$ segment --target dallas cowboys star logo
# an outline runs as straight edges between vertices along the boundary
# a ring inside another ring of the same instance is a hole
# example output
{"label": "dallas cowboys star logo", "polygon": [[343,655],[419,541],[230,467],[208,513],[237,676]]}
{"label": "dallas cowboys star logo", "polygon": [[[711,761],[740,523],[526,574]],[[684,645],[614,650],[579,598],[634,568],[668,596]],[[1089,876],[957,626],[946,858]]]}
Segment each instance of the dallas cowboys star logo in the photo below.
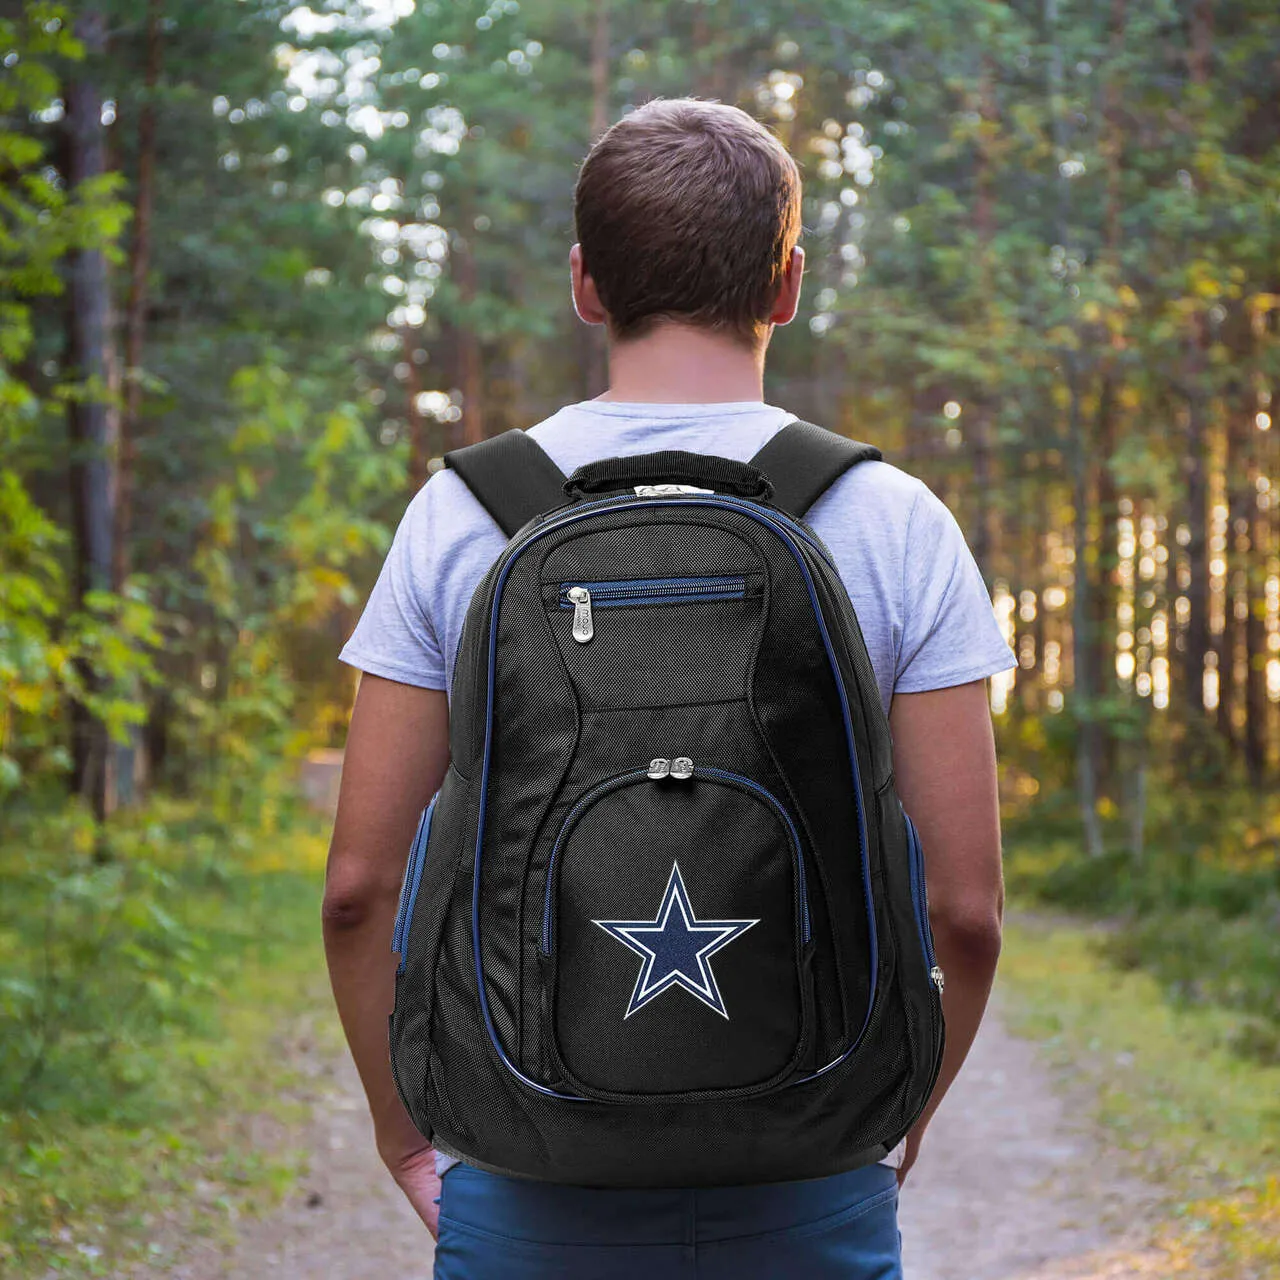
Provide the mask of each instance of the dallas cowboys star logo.
{"label": "dallas cowboys star logo", "polygon": [[643,959],[624,1020],[671,987],[681,987],[724,1018],[729,1019],[709,959],[760,921],[756,919],[724,920],[699,920],[695,917],[678,864],[674,863],[656,917],[652,920],[597,920],[591,921]]}

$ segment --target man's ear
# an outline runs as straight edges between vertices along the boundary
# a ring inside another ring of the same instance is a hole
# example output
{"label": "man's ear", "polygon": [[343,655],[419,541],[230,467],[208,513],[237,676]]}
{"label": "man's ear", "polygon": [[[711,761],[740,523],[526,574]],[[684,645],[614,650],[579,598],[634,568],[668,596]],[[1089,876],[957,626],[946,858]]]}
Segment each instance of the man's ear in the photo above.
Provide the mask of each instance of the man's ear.
{"label": "man's ear", "polygon": [[786,325],[794,318],[799,304],[805,257],[804,250],[796,245],[792,251],[774,307],[769,318],[770,323],[776,325]]}
{"label": "man's ear", "polygon": [[577,314],[586,324],[599,325],[607,323],[607,315],[600,302],[594,280],[585,271],[580,244],[574,243],[570,252],[571,287],[573,302]]}

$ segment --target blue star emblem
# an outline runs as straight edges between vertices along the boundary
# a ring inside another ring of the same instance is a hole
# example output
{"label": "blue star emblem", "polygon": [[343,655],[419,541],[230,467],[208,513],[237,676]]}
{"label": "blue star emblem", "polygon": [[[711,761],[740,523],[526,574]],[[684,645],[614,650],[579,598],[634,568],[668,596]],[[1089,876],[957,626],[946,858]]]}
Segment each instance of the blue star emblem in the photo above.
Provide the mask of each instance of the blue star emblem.
{"label": "blue star emblem", "polygon": [[643,959],[624,1020],[671,987],[681,987],[727,1020],[728,1016],[709,959],[760,921],[756,919],[722,920],[697,920],[678,866],[674,863],[656,917],[651,920],[593,920],[595,924]]}

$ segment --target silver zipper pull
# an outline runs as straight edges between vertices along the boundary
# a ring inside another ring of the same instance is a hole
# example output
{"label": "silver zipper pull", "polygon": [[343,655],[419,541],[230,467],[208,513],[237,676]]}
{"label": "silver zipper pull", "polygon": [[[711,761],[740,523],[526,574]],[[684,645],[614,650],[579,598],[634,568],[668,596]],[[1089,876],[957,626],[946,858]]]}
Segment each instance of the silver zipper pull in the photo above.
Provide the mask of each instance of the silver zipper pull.
{"label": "silver zipper pull", "polygon": [[573,638],[580,643],[588,643],[594,634],[590,592],[583,586],[573,586],[566,593],[568,600],[574,604],[574,617],[572,630]]}
{"label": "silver zipper pull", "polygon": [[648,778],[655,780],[659,780],[667,777],[671,771],[671,762],[663,758],[656,758],[650,761],[648,772]]}
{"label": "silver zipper pull", "polygon": [[930,977],[937,989],[939,995],[943,995],[945,983],[945,976],[941,967],[934,965],[930,971]]}
{"label": "silver zipper pull", "polygon": [[692,759],[686,757],[678,757],[673,759],[671,763],[670,776],[675,779],[682,780],[687,780],[693,776],[694,768]]}

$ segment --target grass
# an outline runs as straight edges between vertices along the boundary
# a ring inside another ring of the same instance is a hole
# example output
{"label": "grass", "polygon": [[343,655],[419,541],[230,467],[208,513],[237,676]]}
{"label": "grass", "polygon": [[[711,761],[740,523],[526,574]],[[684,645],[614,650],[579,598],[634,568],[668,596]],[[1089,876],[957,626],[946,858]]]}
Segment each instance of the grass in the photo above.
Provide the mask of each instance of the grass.
{"label": "grass", "polygon": [[1115,927],[1040,919],[1008,928],[1001,980],[1010,993],[1014,1028],[1044,1043],[1056,1059],[1081,1071],[1096,1091],[1098,1118],[1116,1145],[1132,1153],[1152,1181],[1169,1189],[1170,1218],[1157,1243],[1168,1254],[1168,1274],[1232,1280],[1280,1276],[1280,1067],[1234,1051],[1239,1015],[1207,1005],[1174,1004],[1151,972],[1117,967],[1107,956],[1114,949]]}
{"label": "grass", "polygon": [[[107,867],[95,863],[76,824],[46,825],[0,848],[0,876],[6,886],[0,908],[0,1273],[18,1280],[50,1276],[120,1276],[142,1258],[163,1264],[167,1224],[180,1221],[184,1231],[218,1232],[241,1206],[273,1202],[300,1172],[304,1158],[284,1141],[291,1125],[306,1115],[312,1088],[288,1066],[303,1041],[318,1041],[326,1056],[337,1043],[329,1015],[317,919],[325,842],[315,824],[288,822],[250,836],[202,826],[195,809],[149,808],[115,833],[116,857]],[[266,1126],[281,1142],[252,1141]]]}

